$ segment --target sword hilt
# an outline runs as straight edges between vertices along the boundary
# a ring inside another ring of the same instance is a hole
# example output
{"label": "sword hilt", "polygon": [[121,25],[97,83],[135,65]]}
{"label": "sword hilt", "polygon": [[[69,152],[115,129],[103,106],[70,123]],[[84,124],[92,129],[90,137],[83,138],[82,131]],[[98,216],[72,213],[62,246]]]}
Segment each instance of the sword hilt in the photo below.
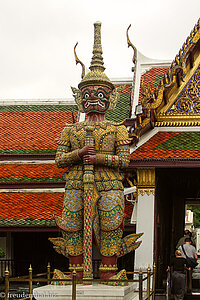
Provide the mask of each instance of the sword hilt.
{"label": "sword hilt", "polygon": [[90,145],[94,146],[95,142],[94,144],[93,130],[94,132],[94,126],[89,125],[89,126],[86,127],[86,132],[85,145]]}

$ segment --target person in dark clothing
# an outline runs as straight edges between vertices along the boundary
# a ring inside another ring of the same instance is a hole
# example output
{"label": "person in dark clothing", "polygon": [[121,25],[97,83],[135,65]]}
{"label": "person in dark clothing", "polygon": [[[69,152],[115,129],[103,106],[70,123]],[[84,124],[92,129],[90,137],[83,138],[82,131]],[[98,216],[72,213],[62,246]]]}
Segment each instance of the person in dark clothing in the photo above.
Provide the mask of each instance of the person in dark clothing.
{"label": "person in dark clothing", "polygon": [[174,296],[175,300],[182,300],[184,297],[185,292],[186,274],[185,272],[186,268],[186,259],[182,257],[182,251],[178,249],[175,253],[175,256],[172,261],[171,266],[172,267],[168,267],[167,271],[170,271],[171,268],[172,276],[172,294],[174,294]]}

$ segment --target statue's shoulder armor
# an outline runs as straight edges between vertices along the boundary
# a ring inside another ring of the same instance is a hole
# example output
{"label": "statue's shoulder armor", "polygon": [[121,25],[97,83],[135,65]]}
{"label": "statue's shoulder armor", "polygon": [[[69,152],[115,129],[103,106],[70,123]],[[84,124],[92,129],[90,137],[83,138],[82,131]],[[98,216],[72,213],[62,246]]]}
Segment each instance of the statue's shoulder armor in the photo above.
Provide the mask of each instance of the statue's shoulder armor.
{"label": "statue's shoulder armor", "polygon": [[85,122],[87,121],[81,121],[83,122],[78,122],[71,125],[73,125],[73,129],[76,131],[78,131],[85,127],[87,123]]}
{"label": "statue's shoulder armor", "polygon": [[120,126],[124,125],[124,121],[120,122],[108,121],[107,122],[111,125],[116,126]]}
{"label": "statue's shoulder armor", "polygon": [[125,125],[124,126],[124,121],[118,123],[116,122],[111,122],[112,125],[115,126],[116,130],[116,144],[117,146],[130,144],[132,140],[132,139],[129,138],[128,130],[127,129]]}
{"label": "statue's shoulder armor", "polygon": [[74,128],[76,130],[82,128],[83,127],[83,123],[85,122],[76,122],[78,123],[68,124],[70,123],[65,123],[65,129],[64,127],[63,131],[68,131],[69,132],[73,130]]}
{"label": "statue's shoulder armor", "polygon": [[73,125],[74,124],[71,124],[65,123],[65,126],[61,133],[61,135],[59,139],[57,139],[57,143],[58,145],[62,145],[67,146],[69,142],[70,131]]}
{"label": "statue's shoulder armor", "polygon": [[74,126],[74,122],[73,124],[69,123],[65,123],[65,127],[73,127]]}

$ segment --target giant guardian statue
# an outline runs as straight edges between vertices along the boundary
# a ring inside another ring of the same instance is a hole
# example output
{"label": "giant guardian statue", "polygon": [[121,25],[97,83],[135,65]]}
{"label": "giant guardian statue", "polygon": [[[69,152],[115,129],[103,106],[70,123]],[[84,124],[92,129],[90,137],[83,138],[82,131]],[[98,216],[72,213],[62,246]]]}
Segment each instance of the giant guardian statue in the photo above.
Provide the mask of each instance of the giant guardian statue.
{"label": "giant guardian statue", "polygon": [[94,25],[94,38],[93,55],[90,67],[90,71],[85,75],[85,70],[84,66],[78,59],[75,51],[76,61],[81,63],[83,68],[82,79],[77,88],[72,89],[79,111],[86,114],[86,121],[68,125],[64,128],[58,141],[58,148],[56,156],[56,163],[59,168],[68,168],[68,173],[66,176],[66,182],[62,216],[56,216],[56,223],[62,232],[62,238],[49,239],[53,242],[55,250],[69,258],[70,268],[71,271],[76,270],[78,279],[92,279],[92,244],[94,243],[98,246],[101,256],[100,274],[101,279],[110,279],[116,274],[117,268],[117,258],[135,249],[140,245],[141,241],[135,242],[142,234],[132,234],[122,239],[124,214],[124,190],[122,182],[122,171],[128,167],[130,159],[130,150],[129,146],[131,141],[126,128],[123,124],[106,120],[105,115],[107,111],[115,108],[119,96],[119,92],[103,71],[105,70],[102,54],[101,37],[101,23],[97,21]]}

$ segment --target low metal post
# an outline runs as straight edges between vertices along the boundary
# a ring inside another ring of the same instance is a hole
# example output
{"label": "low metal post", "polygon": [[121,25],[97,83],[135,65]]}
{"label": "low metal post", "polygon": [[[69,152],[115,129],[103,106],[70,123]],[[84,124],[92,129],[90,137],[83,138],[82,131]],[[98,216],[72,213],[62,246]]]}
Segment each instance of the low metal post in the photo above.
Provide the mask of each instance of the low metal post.
{"label": "low metal post", "polygon": [[48,279],[47,283],[49,286],[50,282],[50,262],[48,262],[47,269],[47,279]]}
{"label": "low metal post", "polygon": [[170,290],[169,292],[170,288],[170,270],[167,271],[167,275],[166,290],[166,300],[169,300],[170,298]]}
{"label": "low metal post", "polygon": [[154,262],[153,269],[153,276],[152,289],[153,295],[152,296],[152,300],[155,300],[155,289],[156,275],[156,265]]}
{"label": "low metal post", "polygon": [[30,264],[29,271],[29,299],[32,300],[33,296],[32,280],[32,268]]}
{"label": "low metal post", "polygon": [[9,294],[9,274],[8,265],[6,266],[5,275],[5,298],[3,299],[8,300],[9,296],[8,298]]}
{"label": "low metal post", "polygon": [[150,278],[151,274],[150,276],[151,270],[150,265],[147,269],[147,299],[150,299]]}
{"label": "low metal post", "polygon": [[72,300],[76,300],[76,271],[74,270],[72,274]]}
{"label": "low metal post", "polygon": [[139,276],[139,300],[142,300],[143,296],[143,273],[141,268],[140,267]]}

